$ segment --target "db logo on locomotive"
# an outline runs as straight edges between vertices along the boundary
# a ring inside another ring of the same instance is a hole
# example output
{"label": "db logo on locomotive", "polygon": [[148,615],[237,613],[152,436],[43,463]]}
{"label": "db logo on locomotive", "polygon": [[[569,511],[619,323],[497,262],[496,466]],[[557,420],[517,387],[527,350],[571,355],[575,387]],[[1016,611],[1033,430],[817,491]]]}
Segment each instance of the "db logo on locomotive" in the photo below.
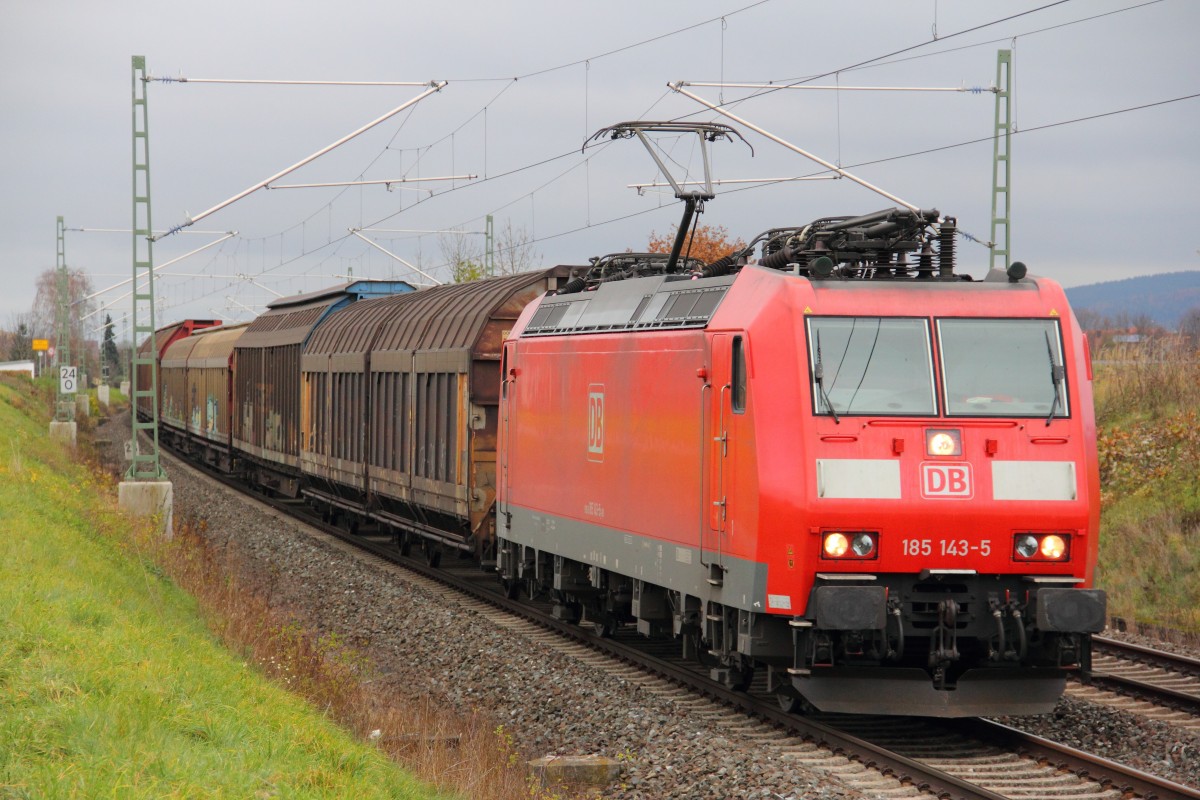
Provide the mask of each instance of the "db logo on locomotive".
{"label": "db logo on locomotive", "polygon": [[604,450],[604,388],[602,384],[593,384],[589,386],[588,409],[588,460],[602,462]]}
{"label": "db logo on locomotive", "polygon": [[924,463],[921,467],[921,484],[922,496],[926,498],[951,498],[968,499],[973,496],[973,489],[970,464],[965,463]]}

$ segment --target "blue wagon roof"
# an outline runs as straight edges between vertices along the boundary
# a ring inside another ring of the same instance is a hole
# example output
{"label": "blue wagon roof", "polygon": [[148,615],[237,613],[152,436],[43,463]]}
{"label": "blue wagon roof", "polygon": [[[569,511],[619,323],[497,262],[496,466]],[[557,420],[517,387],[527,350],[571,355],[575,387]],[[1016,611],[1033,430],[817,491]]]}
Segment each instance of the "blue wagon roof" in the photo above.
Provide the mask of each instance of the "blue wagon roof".
{"label": "blue wagon roof", "polygon": [[415,287],[403,281],[374,281],[364,280],[342,284],[311,293],[280,298],[270,303],[267,311],[252,322],[238,342],[237,349],[270,347],[303,343],[330,314],[358,300],[387,296],[415,291]]}

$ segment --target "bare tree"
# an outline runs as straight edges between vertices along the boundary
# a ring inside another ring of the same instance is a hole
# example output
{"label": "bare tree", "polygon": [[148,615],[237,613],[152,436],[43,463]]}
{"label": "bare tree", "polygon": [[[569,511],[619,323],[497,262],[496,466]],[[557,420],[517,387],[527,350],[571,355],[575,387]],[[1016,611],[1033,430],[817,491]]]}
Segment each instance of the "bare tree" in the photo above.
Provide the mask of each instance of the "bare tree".
{"label": "bare tree", "polygon": [[533,245],[533,239],[523,226],[514,229],[510,220],[506,220],[496,242],[494,257],[496,275],[514,275],[534,268],[534,262],[540,258]]}
{"label": "bare tree", "polygon": [[[58,274],[56,269],[47,269],[37,277],[34,304],[30,314],[30,333],[40,338],[54,339],[58,347],[57,315],[59,302]],[[90,279],[86,273],[78,269],[68,269],[68,317],[70,321],[70,349],[74,357],[83,358],[84,350],[86,324],[81,318],[91,312],[95,302],[85,299],[94,292]]]}
{"label": "bare tree", "polygon": [[451,270],[452,278],[455,283],[463,283],[477,280],[486,276],[483,254],[478,242],[471,233],[464,232],[439,233],[439,243],[443,256]]}
{"label": "bare tree", "polygon": [[28,313],[17,313],[10,316],[10,331],[3,332],[6,344],[2,351],[9,360],[25,360],[34,358],[32,347],[32,330],[30,320],[32,316]]}
{"label": "bare tree", "polygon": [[1099,333],[1114,326],[1113,321],[1108,317],[1102,313],[1088,308],[1075,308],[1075,314],[1080,326],[1089,333]]}
{"label": "bare tree", "polygon": [[1190,341],[1193,346],[1200,347],[1200,306],[1194,306],[1186,312],[1181,319],[1179,325],[1179,333]]}

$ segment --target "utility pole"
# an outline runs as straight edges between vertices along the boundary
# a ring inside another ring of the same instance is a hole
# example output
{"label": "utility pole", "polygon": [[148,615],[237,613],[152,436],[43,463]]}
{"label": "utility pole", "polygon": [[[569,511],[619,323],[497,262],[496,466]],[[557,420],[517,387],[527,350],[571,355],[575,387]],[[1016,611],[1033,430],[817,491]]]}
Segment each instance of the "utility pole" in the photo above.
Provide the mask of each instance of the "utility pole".
{"label": "utility pole", "polygon": [[[128,480],[161,481],[164,477],[160,462],[158,420],[158,379],[153,278],[153,239],[151,215],[147,91],[147,82],[144,56],[132,56],[133,164],[133,213],[132,236],[133,260],[133,306],[132,311],[133,351],[131,383],[132,429],[132,462],[126,476]],[[145,432],[152,443],[149,453],[141,453],[140,432]],[[149,337],[150,345],[144,354],[139,352],[138,341],[142,336]],[[138,419],[139,400],[144,400],[148,418],[145,422]]]}
{"label": "utility pole", "polygon": [[[119,488],[119,506],[142,516],[161,515],[166,536],[172,536],[173,488],[162,469],[160,461],[158,418],[158,367],[154,300],[153,233],[151,213],[147,92],[148,82],[144,56],[132,56],[133,207],[132,244],[133,259],[132,346],[131,394],[132,436],[130,451],[131,464]],[[145,400],[147,420],[141,421],[138,416],[139,400]],[[140,433],[146,432],[151,450],[143,454]],[[144,354],[138,352],[138,336],[148,339],[148,346]]]}
{"label": "utility pole", "polygon": [[485,237],[485,272],[489,277],[495,275],[494,262],[494,225],[493,216],[489,214],[486,218]]}
{"label": "utility pole", "polygon": [[993,172],[990,269],[1007,270],[1011,256],[1011,167],[1010,154],[1012,127],[1011,105],[1012,85],[1012,50],[999,50],[997,64]]}
{"label": "utility pole", "polygon": [[55,420],[59,422],[70,422],[74,420],[76,384],[77,374],[71,362],[70,347],[71,330],[70,315],[70,278],[65,259],[65,232],[63,216],[57,216],[56,270],[57,278],[57,307],[56,311],[57,337],[55,352],[56,362],[59,367],[60,376],[56,398]]}
{"label": "utility pole", "polygon": [[76,445],[77,429],[75,418],[75,398],[78,377],[75,365],[71,365],[70,350],[71,326],[70,322],[69,275],[65,259],[65,232],[63,217],[59,216],[57,220],[57,255],[56,260],[58,299],[56,311],[57,337],[55,355],[59,375],[54,418],[49,424],[49,435],[51,439],[61,441],[73,449]]}

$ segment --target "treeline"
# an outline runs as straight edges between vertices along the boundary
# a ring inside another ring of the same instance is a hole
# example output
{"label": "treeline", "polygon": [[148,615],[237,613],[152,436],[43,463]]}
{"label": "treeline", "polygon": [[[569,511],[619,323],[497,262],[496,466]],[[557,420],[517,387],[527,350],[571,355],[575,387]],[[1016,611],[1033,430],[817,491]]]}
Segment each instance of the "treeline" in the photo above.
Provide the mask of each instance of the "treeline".
{"label": "treeline", "polygon": [[1076,318],[1087,333],[1094,353],[1111,344],[1126,344],[1154,340],[1175,339],[1186,345],[1200,348],[1200,306],[1196,306],[1185,312],[1175,330],[1164,327],[1147,314],[1125,312],[1115,315],[1107,315],[1084,308],[1075,310]]}

